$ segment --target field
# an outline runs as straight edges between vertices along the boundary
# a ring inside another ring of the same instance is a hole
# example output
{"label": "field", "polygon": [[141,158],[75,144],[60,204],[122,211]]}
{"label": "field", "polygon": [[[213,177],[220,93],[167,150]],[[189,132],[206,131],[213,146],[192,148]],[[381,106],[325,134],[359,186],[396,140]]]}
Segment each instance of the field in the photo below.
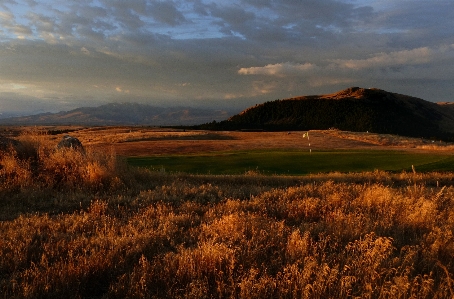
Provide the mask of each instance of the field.
{"label": "field", "polygon": [[[303,132],[193,132],[147,128],[64,128],[43,127],[39,128],[4,128],[2,133],[22,141],[27,146],[28,160],[8,152],[0,157],[0,291],[3,298],[388,298],[452,298],[454,294],[454,177],[451,168],[453,146],[444,143],[375,134],[328,131],[310,131],[310,143],[302,138]],[[86,147],[85,153],[55,150],[55,145],[65,133],[78,137]],[[201,160],[205,164],[186,173],[178,165],[196,166]],[[154,169],[132,166],[133,163],[152,165]],[[351,165],[359,156],[366,165]],[[333,164],[344,167],[332,172]],[[234,176],[223,171],[227,168],[233,170]]]}
{"label": "field", "polygon": [[452,155],[446,154],[411,153],[400,151],[369,150],[317,151],[311,152],[272,150],[263,150],[261,151],[247,151],[221,152],[205,154],[144,157],[133,157],[128,159],[128,163],[135,166],[148,167],[155,170],[164,170],[174,172],[181,172],[197,174],[243,174],[252,171],[269,175],[302,175],[335,172],[358,172],[378,170],[393,171],[412,171],[412,167],[423,171],[437,171],[454,169],[454,160]]}

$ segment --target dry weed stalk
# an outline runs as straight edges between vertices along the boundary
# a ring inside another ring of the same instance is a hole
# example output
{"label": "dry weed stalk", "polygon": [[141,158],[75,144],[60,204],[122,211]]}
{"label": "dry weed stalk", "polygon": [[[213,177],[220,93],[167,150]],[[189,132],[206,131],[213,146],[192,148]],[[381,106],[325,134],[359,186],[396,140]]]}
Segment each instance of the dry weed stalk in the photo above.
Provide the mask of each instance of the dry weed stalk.
{"label": "dry weed stalk", "polygon": [[454,191],[451,174],[389,173],[337,174],[315,175],[303,178],[269,177],[251,174],[240,176],[195,176],[180,174],[166,174],[128,168],[117,161],[114,153],[98,153],[88,149],[85,155],[74,152],[57,152],[45,144],[39,143],[36,165],[30,160],[20,160],[14,154],[2,156],[0,203],[2,210],[0,225],[0,293],[7,298],[252,298],[452,298],[454,267]]}

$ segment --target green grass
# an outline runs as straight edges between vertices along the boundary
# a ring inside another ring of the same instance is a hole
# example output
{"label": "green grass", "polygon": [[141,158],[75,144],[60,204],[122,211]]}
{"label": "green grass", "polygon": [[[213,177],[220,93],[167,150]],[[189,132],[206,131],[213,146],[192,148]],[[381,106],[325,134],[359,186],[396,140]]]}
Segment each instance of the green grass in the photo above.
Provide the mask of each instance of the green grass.
{"label": "green grass", "polygon": [[444,155],[443,158],[435,161],[423,164],[418,167],[418,171],[425,172],[435,171],[450,172],[454,171],[454,156],[452,155]]}
{"label": "green grass", "polygon": [[340,172],[358,172],[378,170],[393,171],[411,170],[412,164],[419,171],[454,171],[454,156],[446,154],[427,154],[396,151],[361,150],[349,151],[338,150],[334,151],[313,151],[312,153],[299,151],[265,150],[255,150],[253,151],[244,151],[200,154],[196,155],[183,155],[140,157],[132,157],[128,159],[128,163],[134,166],[152,168],[156,170],[162,169],[171,172],[182,172],[196,174],[243,174],[248,171],[256,171],[268,175],[278,174],[283,175],[304,175],[313,173]]}

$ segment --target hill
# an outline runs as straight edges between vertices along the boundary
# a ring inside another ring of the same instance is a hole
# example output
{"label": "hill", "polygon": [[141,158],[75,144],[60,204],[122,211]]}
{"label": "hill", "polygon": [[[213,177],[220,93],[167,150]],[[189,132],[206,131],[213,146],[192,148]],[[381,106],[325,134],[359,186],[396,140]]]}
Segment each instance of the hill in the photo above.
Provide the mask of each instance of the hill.
{"label": "hill", "polygon": [[158,126],[181,125],[193,125],[206,122],[224,120],[228,118],[231,112],[223,110],[202,109],[183,107],[173,107],[167,108],[157,107],[135,103],[112,103],[96,107],[85,107],[79,108],[69,111],[64,111],[57,113],[45,113],[27,116],[0,119],[0,124],[17,125],[145,125]]}
{"label": "hill", "polygon": [[367,89],[356,87],[352,87],[333,94],[323,95],[304,96],[268,102],[249,108],[225,121],[218,123],[205,124],[200,128],[224,129],[229,130],[236,129],[259,130],[323,130],[334,128],[345,131],[370,132],[417,137],[448,139],[454,139],[454,107],[448,103],[433,103],[414,97],[389,92],[375,88]]}

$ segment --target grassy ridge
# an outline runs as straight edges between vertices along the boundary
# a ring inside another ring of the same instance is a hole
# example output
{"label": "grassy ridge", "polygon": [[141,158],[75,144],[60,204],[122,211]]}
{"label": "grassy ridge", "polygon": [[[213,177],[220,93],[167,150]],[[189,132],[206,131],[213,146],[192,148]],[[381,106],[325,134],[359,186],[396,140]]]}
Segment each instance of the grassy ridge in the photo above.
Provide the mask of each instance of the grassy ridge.
{"label": "grassy ridge", "polygon": [[353,87],[330,95],[306,96],[267,102],[249,108],[238,114],[218,123],[214,122],[199,126],[197,128],[213,130],[223,130],[260,129],[268,131],[307,130],[326,130],[333,127],[344,131],[364,132],[368,131],[377,133],[429,138],[434,137],[438,139],[451,140],[453,136],[451,131],[452,125],[449,110],[437,104],[413,97],[398,94],[376,89],[366,89]]}
{"label": "grassy ridge", "polygon": [[181,156],[176,155],[170,156],[138,157],[130,157],[127,162],[135,166],[147,167],[174,172],[183,172],[197,174],[242,174],[248,171],[256,171],[269,175],[279,174],[294,175],[304,175],[312,173],[345,172],[343,173],[379,170],[394,171],[411,170],[413,166],[422,171],[447,171],[454,170],[454,158],[447,154],[426,154],[396,151],[361,150],[349,151],[315,151],[311,152],[269,150],[261,151],[250,151],[230,152]]}

